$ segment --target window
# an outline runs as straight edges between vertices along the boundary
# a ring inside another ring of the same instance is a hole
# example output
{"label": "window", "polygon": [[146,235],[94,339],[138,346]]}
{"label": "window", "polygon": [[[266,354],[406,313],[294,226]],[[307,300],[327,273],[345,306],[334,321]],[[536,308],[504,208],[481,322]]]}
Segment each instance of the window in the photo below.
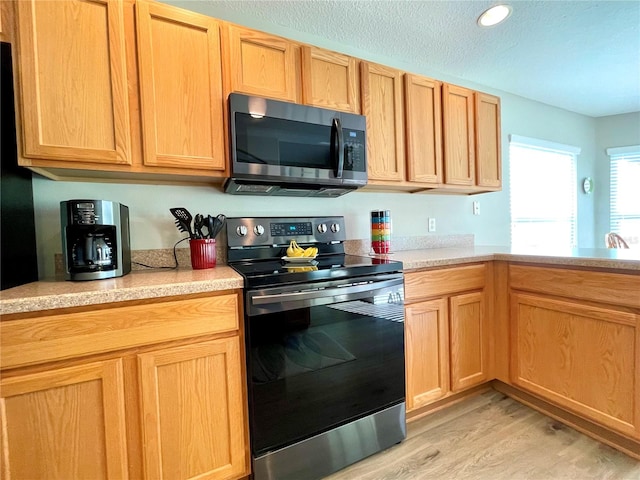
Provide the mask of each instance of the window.
{"label": "window", "polygon": [[606,150],[611,159],[610,168],[610,231],[617,233],[624,238],[629,245],[640,245],[640,145],[627,147],[611,148]]}
{"label": "window", "polygon": [[509,151],[510,173],[511,243],[514,247],[575,247],[577,243],[576,232],[576,188],[576,163],[580,148],[511,134]]}

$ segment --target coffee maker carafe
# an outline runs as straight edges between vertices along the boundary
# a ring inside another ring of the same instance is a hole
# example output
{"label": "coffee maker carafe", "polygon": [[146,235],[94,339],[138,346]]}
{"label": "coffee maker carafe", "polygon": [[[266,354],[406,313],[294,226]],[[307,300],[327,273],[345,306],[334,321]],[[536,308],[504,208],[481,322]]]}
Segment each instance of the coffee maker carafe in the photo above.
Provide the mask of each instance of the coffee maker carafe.
{"label": "coffee maker carafe", "polygon": [[63,252],[65,268],[65,276],[67,280],[90,280],[110,278],[122,276],[130,272],[131,268],[129,222],[128,207],[119,203],[103,200],[70,200],[61,202],[60,206],[61,214],[61,228]]}

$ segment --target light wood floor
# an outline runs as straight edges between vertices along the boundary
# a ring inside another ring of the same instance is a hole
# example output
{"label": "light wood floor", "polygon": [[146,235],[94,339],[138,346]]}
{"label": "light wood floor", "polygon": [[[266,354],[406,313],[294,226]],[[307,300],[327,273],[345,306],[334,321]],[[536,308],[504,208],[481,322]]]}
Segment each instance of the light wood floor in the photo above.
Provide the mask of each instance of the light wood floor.
{"label": "light wood floor", "polygon": [[473,480],[524,479],[531,480],[568,479],[640,479],[640,462],[590,438],[495,391],[491,390],[424,418],[409,423],[407,439],[400,444],[370,457],[328,477],[324,480],[389,480],[394,479]]}

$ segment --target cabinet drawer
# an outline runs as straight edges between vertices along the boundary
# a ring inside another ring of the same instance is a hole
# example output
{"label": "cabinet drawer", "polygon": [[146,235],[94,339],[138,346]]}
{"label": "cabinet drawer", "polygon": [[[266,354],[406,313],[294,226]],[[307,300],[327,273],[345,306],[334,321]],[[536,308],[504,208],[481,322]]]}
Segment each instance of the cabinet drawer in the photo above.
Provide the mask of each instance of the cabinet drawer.
{"label": "cabinet drawer", "polygon": [[593,301],[616,305],[640,308],[640,275],[589,271],[516,265],[509,265],[509,281],[512,289],[549,294],[577,299]]}
{"label": "cabinet drawer", "polygon": [[238,329],[238,293],[222,295],[187,299],[162,301],[140,305],[117,306],[73,313],[55,314],[0,323],[1,369],[63,359],[202,335],[219,333]]}
{"label": "cabinet drawer", "polygon": [[425,298],[455,293],[470,290],[483,288],[485,285],[485,264],[474,265],[411,273],[405,274],[405,298],[406,302],[410,302]]}

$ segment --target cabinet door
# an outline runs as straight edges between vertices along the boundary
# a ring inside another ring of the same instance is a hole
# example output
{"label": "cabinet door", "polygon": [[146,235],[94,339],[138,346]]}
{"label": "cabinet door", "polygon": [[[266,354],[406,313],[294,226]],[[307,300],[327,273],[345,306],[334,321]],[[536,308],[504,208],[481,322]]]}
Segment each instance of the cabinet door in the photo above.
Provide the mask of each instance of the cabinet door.
{"label": "cabinet door", "polygon": [[302,51],[302,69],[303,103],[310,105],[355,113],[360,113],[360,105],[357,64],[357,59],[346,55],[310,46],[303,46]]}
{"label": "cabinet door", "polygon": [[512,337],[511,341],[512,363],[512,379],[515,384],[576,413],[626,434],[640,438],[640,358],[640,315],[625,311],[618,311],[539,296],[513,293],[511,299]]}
{"label": "cabinet door", "polygon": [[145,477],[149,479],[228,478],[237,478],[248,474],[245,447],[246,429],[242,371],[239,337],[231,337],[203,343],[166,349],[139,355],[140,380],[142,401]]}
{"label": "cabinet door", "polygon": [[408,181],[438,184],[442,182],[442,154],[441,131],[442,116],[441,111],[441,82],[411,74],[405,74],[404,80],[405,92],[407,175]]}
{"label": "cabinet door", "polygon": [[299,46],[286,39],[269,35],[265,33],[228,24],[228,64],[231,84],[230,91],[274,98],[294,102],[298,101],[298,74],[299,66],[296,61]]}
{"label": "cabinet door", "polygon": [[476,182],[478,186],[499,190],[502,184],[501,148],[500,107],[500,98],[482,93],[477,91],[475,95],[476,169]]}
{"label": "cabinet door", "polygon": [[449,350],[447,302],[445,298],[422,302],[405,307],[405,337],[407,405],[408,411],[421,407],[446,395],[449,391]]}
{"label": "cabinet door", "polygon": [[485,323],[486,319],[485,310],[485,295],[483,291],[457,295],[450,297],[450,337],[451,359],[451,373],[452,391],[456,392],[484,382],[488,380],[489,355],[488,350],[488,330]]}
{"label": "cabinet door", "polygon": [[85,0],[51,1],[26,0],[16,2],[19,16],[19,57],[22,116],[23,153],[24,157],[65,160],[71,164],[78,161],[108,164],[132,164],[124,33],[123,5],[121,1]]}
{"label": "cabinet door", "polygon": [[447,84],[443,84],[442,92],[443,100],[444,174],[444,183],[452,185],[471,186],[475,184],[474,121],[474,100],[473,91],[465,88]]}
{"label": "cabinet door", "polygon": [[366,117],[367,126],[368,172],[369,180],[382,180],[403,181],[405,176],[404,131],[402,83],[402,72],[385,66],[365,62],[361,62],[361,78],[362,112]]}
{"label": "cabinet door", "polygon": [[0,383],[2,394],[0,413],[2,423],[3,467],[3,478],[30,479],[62,479],[127,478],[123,376],[121,360],[110,360],[89,364],[3,379]]}
{"label": "cabinet door", "polygon": [[223,107],[220,41],[220,28],[218,22],[212,18],[161,4],[139,0],[137,4],[137,39],[140,82],[144,161],[145,165],[182,168],[192,168],[223,171],[225,167]]}

